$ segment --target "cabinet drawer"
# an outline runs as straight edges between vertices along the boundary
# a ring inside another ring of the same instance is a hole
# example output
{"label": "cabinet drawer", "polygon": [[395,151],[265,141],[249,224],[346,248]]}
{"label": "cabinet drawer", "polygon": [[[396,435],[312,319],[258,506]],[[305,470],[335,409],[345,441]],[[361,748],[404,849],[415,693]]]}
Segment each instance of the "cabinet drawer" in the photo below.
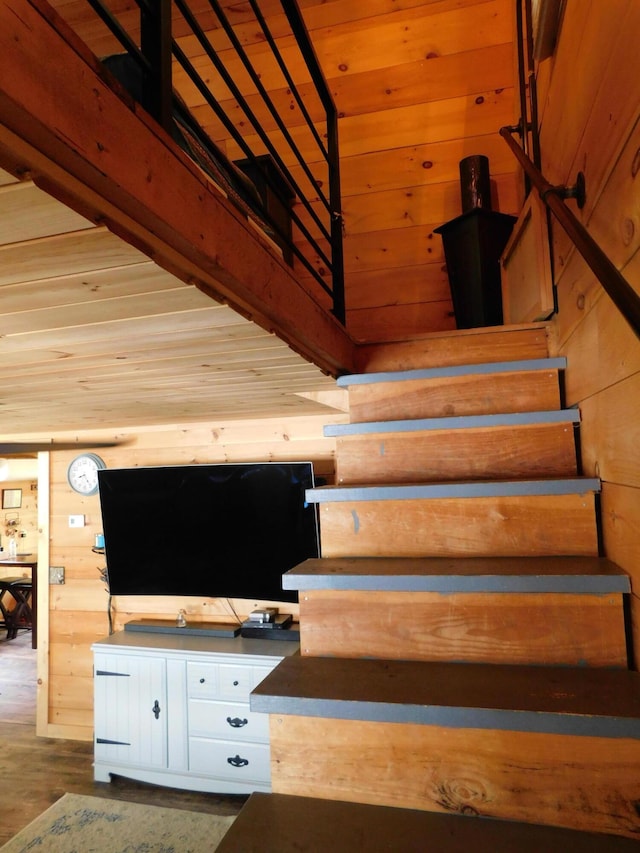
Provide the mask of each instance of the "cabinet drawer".
{"label": "cabinet drawer", "polygon": [[195,699],[189,699],[189,732],[190,736],[269,742],[269,715],[250,711],[249,706],[244,704],[217,702]]}
{"label": "cabinet drawer", "polygon": [[222,779],[244,782],[270,783],[270,750],[268,744],[253,744],[231,741],[210,740],[196,737],[189,737],[189,768],[191,772]]}
{"label": "cabinet drawer", "polygon": [[218,694],[219,688],[218,665],[189,661],[187,663],[187,689],[189,697],[206,698],[215,698]]}
{"label": "cabinet drawer", "polygon": [[228,699],[248,703],[251,690],[265,678],[271,671],[272,667],[266,667],[237,664],[218,664],[187,661],[187,676],[188,696],[192,698],[213,699],[217,698]]}
{"label": "cabinet drawer", "polygon": [[265,667],[241,666],[221,664],[219,668],[219,698],[229,699],[248,702],[251,690],[265,678],[271,671],[271,667]]}

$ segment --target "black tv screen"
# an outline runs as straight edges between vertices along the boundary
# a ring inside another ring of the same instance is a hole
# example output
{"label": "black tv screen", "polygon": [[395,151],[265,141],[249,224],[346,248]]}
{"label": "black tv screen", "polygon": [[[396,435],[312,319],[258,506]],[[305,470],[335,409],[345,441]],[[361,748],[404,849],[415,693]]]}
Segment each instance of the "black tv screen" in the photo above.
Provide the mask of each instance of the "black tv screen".
{"label": "black tv screen", "polygon": [[297,591],[282,590],[282,574],[306,559],[320,555],[316,507],[305,502],[305,490],[314,486],[312,463],[283,463],[211,464],[100,470],[99,485],[109,592],[113,595],[149,595],[222,597],[277,601],[297,601]]}

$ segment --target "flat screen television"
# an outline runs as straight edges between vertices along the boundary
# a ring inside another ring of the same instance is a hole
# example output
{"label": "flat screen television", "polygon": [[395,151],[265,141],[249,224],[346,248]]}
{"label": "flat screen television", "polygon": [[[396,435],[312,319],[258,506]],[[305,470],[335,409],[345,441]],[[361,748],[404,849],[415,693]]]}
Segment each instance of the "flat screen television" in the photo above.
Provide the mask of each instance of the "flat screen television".
{"label": "flat screen television", "polygon": [[307,462],[264,462],[108,469],[99,471],[99,491],[103,525],[108,586],[111,595],[147,595],[223,597],[273,601],[297,601],[297,591],[282,590],[282,574],[308,558],[320,556],[316,507],[305,501],[305,490],[314,486],[313,466]]}

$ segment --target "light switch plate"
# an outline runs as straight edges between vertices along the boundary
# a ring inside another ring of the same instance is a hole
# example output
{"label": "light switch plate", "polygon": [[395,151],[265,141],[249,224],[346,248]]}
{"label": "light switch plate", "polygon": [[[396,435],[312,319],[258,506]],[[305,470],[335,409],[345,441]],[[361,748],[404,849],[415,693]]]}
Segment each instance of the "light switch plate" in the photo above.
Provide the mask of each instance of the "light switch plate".
{"label": "light switch plate", "polygon": [[85,526],[85,515],[68,515],[68,524],[70,528],[81,528]]}

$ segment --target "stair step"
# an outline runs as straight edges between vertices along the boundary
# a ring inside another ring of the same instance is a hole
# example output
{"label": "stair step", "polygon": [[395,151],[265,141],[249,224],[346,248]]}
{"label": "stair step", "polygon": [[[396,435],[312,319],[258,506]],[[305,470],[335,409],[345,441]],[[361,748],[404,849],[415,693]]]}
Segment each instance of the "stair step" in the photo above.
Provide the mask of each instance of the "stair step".
{"label": "stair step", "polygon": [[444,366],[465,363],[481,363],[493,361],[520,360],[548,357],[549,353],[547,324],[538,323],[516,326],[490,327],[434,333],[413,338],[409,341],[400,341],[359,346],[356,355],[358,364],[356,372],[377,372],[420,368],[424,366]]}
{"label": "stair step", "polygon": [[321,589],[340,590],[424,592],[452,593],[456,592],[577,593],[588,594],[629,593],[631,589],[628,575],[614,563],[603,557],[531,557],[509,558],[414,558],[374,557],[344,558],[308,559],[283,576],[283,589],[303,591]]}
{"label": "stair step", "polygon": [[251,709],[271,715],[271,782],[275,793],[292,794],[304,790],[308,796],[431,811],[450,811],[639,838],[638,769],[640,765],[640,673],[622,671],[401,661],[292,657],[281,663],[251,694]]}
{"label": "stair step", "polygon": [[580,412],[576,409],[531,412],[503,413],[484,415],[413,419],[326,425],[323,429],[325,437],[339,437],[367,435],[394,432],[394,433],[461,430],[553,424],[574,425],[580,423]]}
{"label": "stair step", "polygon": [[251,694],[251,709],[263,713],[395,723],[446,726],[452,728],[497,729],[508,731],[640,740],[640,673],[626,670],[563,668],[388,660],[356,660],[344,658],[290,656],[283,660]]}
{"label": "stair step", "polygon": [[502,664],[512,663],[553,666],[628,667],[624,596],[630,592],[629,577],[605,558],[431,558],[360,558],[310,559],[283,576],[283,588],[299,590],[301,654],[311,656],[439,661],[448,660]]}
{"label": "stair step", "polygon": [[254,850],[263,853],[299,853],[303,851],[330,851],[336,853],[458,853],[471,850],[478,853],[539,853],[545,849],[554,853],[630,853],[637,850],[636,842],[622,837],[491,819],[475,820],[463,815],[439,814],[415,810],[281,794],[256,793],[251,795],[217,848],[218,853],[246,853]]}
{"label": "stair step", "polygon": [[350,422],[362,422],[492,414],[559,409],[561,404],[558,372],[565,367],[565,359],[535,359],[522,361],[472,365],[355,375],[342,377],[338,382],[349,390]]}
{"label": "stair step", "polygon": [[550,478],[523,480],[503,480],[405,484],[335,486],[324,486],[306,490],[306,498],[308,502],[322,504],[332,502],[352,502],[481,498],[497,498],[527,496],[540,496],[583,495],[600,492],[600,482],[599,478],[577,477],[556,479]]}
{"label": "stair step", "polygon": [[575,425],[580,421],[577,410],[547,412],[522,413],[344,424],[325,427],[325,435],[336,438],[336,478],[339,485],[354,483],[371,484],[469,479],[509,479],[529,477],[568,477],[577,475]]}
{"label": "stair step", "polygon": [[477,363],[430,368],[423,368],[401,371],[394,371],[345,375],[337,379],[337,386],[349,388],[356,385],[368,385],[380,383],[399,382],[411,380],[448,379],[464,376],[481,376],[509,373],[520,373],[532,371],[553,370],[565,370],[567,362],[563,357],[514,361]]}
{"label": "stair step", "polygon": [[322,555],[328,557],[395,556],[399,557],[548,556],[560,555],[597,556],[599,552],[595,493],[599,481],[580,479],[576,481],[525,481],[415,484],[406,485],[328,487],[310,490],[307,500],[319,503]]}

